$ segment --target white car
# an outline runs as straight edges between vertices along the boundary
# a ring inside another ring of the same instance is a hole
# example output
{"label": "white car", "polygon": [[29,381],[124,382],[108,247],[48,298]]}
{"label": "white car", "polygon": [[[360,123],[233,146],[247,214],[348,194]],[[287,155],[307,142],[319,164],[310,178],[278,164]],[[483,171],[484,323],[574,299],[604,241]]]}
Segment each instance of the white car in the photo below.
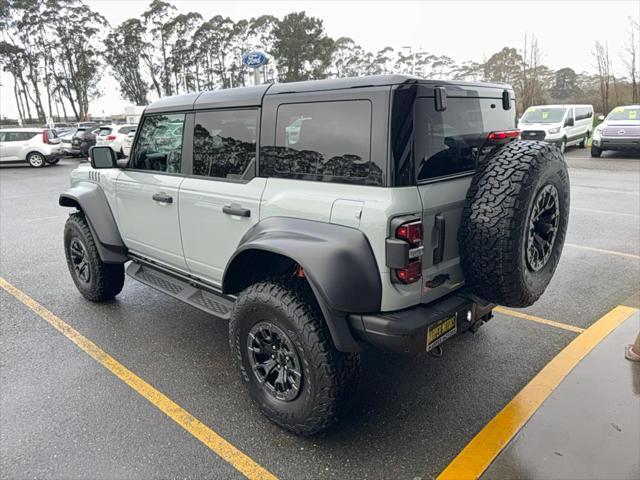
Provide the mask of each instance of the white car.
{"label": "white car", "polygon": [[9,128],[0,130],[0,162],[26,162],[32,167],[42,167],[48,164],[54,164],[58,162],[63,153],[62,143],[53,129],[31,128]]}
{"label": "white car", "polygon": [[124,156],[128,157],[130,154],[131,149],[136,132],[134,129],[133,131],[129,132],[125,138],[123,143],[123,147],[122,148]]}
{"label": "white car", "polygon": [[123,157],[125,156],[124,149],[124,142],[128,134],[133,131],[134,133],[137,128],[137,124],[114,125],[107,125],[101,126],[98,134],[96,138],[96,146],[110,146],[119,156]]}
{"label": "white car", "polygon": [[600,117],[603,122],[594,130],[591,152],[591,157],[600,157],[603,151],[609,150],[640,153],[640,105],[618,106],[608,114],[606,118]]}
{"label": "white car", "polygon": [[532,106],[527,109],[518,124],[518,128],[521,132],[521,139],[526,140],[543,140],[547,142],[556,144],[563,153],[567,146],[577,145],[581,148],[585,148],[587,141],[591,134],[593,126],[593,105],[544,105],[542,106]]}

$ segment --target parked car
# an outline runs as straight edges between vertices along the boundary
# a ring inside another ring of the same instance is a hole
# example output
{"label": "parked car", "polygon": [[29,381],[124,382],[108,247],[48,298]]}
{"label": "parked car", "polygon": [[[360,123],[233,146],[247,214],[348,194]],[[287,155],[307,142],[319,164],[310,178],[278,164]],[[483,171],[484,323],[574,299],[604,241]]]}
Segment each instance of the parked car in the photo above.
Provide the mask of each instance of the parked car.
{"label": "parked car", "polygon": [[606,118],[600,117],[603,122],[594,130],[591,149],[591,157],[600,157],[603,151],[610,150],[619,151],[636,152],[640,153],[640,105],[617,106],[608,114]]}
{"label": "parked car", "polygon": [[0,129],[0,162],[26,162],[33,167],[42,167],[48,164],[56,164],[63,154],[61,142],[53,129],[31,128],[9,128],[11,129]]}
{"label": "parked car", "polygon": [[521,308],[533,304],[544,292],[558,264],[566,234],[570,197],[567,168],[561,150],[545,142],[519,140],[512,87],[502,84],[430,81],[400,74],[265,85],[164,98],[146,107],[128,160],[120,160],[107,145],[91,149],[91,163],[71,172],[71,187],[60,195],[59,204],[74,209],[65,226],[64,245],[69,271],[80,293],[96,303],[114,298],[123,288],[125,269],[132,278],[229,322],[229,342],[233,358],[249,394],[268,419],[302,436],[317,433],[342,416],[356,389],[360,368],[359,352],[367,345],[404,353],[438,352],[452,336],[477,329],[490,318],[495,304]]}
{"label": "parked car", "polygon": [[567,146],[577,145],[581,148],[585,148],[587,141],[591,134],[593,126],[593,105],[544,105],[529,107],[519,121],[518,127],[521,131],[521,139],[526,140],[543,140],[557,145],[563,153]]}
{"label": "parked car", "polygon": [[71,155],[75,156],[72,151],[72,144],[73,136],[78,132],[78,127],[72,127],[67,129],[56,129],[56,133],[61,141],[63,152],[66,155]]}
{"label": "parked car", "polygon": [[134,124],[120,125],[111,124],[113,125],[108,125],[100,126],[100,129],[96,139],[96,145],[101,146],[109,146],[121,157],[125,156],[123,147],[125,139],[130,132],[135,132],[137,125]]}
{"label": "parked car", "polygon": [[99,123],[95,121],[87,121],[85,122],[78,122],[76,126],[79,127],[88,128],[92,128],[99,127]]}
{"label": "parked car", "polygon": [[130,154],[131,147],[133,143],[135,137],[136,131],[134,130],[128,133],[124,140],[122,149],[123,151],[123,155],[127,158]]}
{"label": "parked car", "polygon": [[100,128],[84,127],[78,127],[76,134],[72,137],[71,154],[74,156],[88,158],[89,149],[96,144],[96,138]]}

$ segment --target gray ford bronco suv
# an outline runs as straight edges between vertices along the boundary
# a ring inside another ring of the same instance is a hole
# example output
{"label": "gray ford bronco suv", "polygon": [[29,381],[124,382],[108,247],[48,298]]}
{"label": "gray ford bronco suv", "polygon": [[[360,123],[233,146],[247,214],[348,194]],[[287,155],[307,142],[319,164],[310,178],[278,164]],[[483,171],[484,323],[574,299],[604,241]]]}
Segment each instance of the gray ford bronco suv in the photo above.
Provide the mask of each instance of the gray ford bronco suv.
{"label": "gray ford bronco suv", "polygon": [[109,147],[93,147],[90,165],[82,165],[71,173],[71,187],[60,195],[59,204],[74,209],[65,226],[64,246],[70,273],[80,293],[93,302],[110,300],[122,290],[125,272],[134,279],[227,321],[231,351],[251,397],[268,418],[296,434],[310,435],[323,430],[344,414],[358,382],[361,349],[375,347],[405,353],[438,351],[445,340],[488,321],[496,304],[522,308],[535,302],[546,289],[561,256],[569,213],[569,182],[564,158],[556,146],[517,138],[514,91],[508,85],[421,80],[411,76],[390,75],[269,85],[196,93],[161,99],[146,107],[128,159],[118,160]]}

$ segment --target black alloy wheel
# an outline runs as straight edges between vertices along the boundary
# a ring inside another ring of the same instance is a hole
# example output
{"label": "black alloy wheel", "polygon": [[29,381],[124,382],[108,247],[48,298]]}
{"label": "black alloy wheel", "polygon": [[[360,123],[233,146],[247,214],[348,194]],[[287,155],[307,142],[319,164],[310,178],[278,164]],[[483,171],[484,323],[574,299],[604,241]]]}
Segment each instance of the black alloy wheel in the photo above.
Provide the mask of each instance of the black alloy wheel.
{"label": "black alloy wheel", "polygon": [[70,243],[69,248],[69,252],[73,265],[76,277],[84,283],[89,283],[91,279],[91,271],[88,256],[85,248],[78,238],[74,238]]}
{"label": "black alloy wheel", "polygon": [[560,207],[558,197],[558,192],[555,186],[551,184],[547,184],[539,190],[534,201],[531,216],[526,247],[526,258],[529,269],[535,272],[539,271],[545,266],[551,255],[556,237],[560,215]]}
{"label": "black alloy wheel", "polygon": [[276,399],[288,402],[294,400],[300,394],[303,378],[301,361],[294,344],[282,329],[267,321],[263,321],[254,325],[248,333],[247,345],[249,362],[258,381],[268,393]]}

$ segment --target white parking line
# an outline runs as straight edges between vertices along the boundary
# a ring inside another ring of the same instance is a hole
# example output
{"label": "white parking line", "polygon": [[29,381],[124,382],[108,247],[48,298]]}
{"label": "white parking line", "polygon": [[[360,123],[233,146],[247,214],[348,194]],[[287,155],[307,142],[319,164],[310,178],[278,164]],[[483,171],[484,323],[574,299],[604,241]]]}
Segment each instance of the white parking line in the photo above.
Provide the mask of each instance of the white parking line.
{"label": "white parking line", "polygon": [[624,216],[636,218],[640,218],[640,214],[625,213],[621,212],[617,212],[602,210],[588,208],[578,207],[571,207],[572,210],[578,210],[591,212],[611,215]]}
{"label": "white parking line", "polygon": [[57,215],[53,216],[39,217],[28,219],[26,219],[25,222],[34,222],[44,220],[61,218],[65,218],[69,215]]}
{"label": "white parking line", "polygon": [[571,187],[572,189],[578,187],[598,190],[599,192],[603,192],[619,194],[624,194],[636,196],[640,196],[640,192],[618,189],[609,189],[603,188],[593,185],[588,185],[572,184]]}
{"label": "white parking line", "polygon": [[580,249],[601,253],[629,258],[636,259],[640,260],[640,255],[626,253],[597,248],[568,243],[565,243],[565,246]]}

